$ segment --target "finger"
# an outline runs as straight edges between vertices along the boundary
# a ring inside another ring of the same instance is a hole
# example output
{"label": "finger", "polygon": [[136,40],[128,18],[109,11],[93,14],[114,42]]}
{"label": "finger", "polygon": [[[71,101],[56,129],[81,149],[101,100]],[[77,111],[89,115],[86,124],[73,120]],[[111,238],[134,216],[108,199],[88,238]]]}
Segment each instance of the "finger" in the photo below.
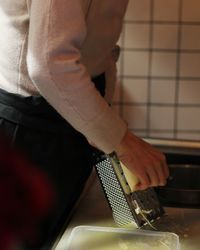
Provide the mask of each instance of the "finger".
{"label": "finger", "polygon": [[160,162],[158,166],[156,168],[157,173],[159,180],[158,186],[159,184],[159,186],[163,186],[166,185],[166,180],[167,176],[166,178],[165,168],[166,168],[163,162]]}
{"label": "finger", "polygon": [[163,170],[165,177],[166,178],[168,178],[169,174],[169,171],[166,159],[166,156],[163,154],[160,155],[161,166]]}
{"label": "finger", "polygon": [[153,167],[149,167],[148,172],[147,171],[150,181],[150,186],[158,186],[160,183],[160,179],[158,173],[156,169],[156,167],[152,166]]}
{"label": "finger", "polygon": [[162,184],[164,184],[165,183],[166,185],[166,180],[169,176],[169,170],[166,159],[165,155],[161,155],[163,156],[160,158],[160,164],[157,170],[158,170],[159,177]]}
{"label": "finger", "polygon": [[150,187],[150,185],[146,185],[141,183],[138,183],[135,188],[137,189],[135,190],[145,190]]}
{"label": "finger", "polygon": [[150,180],[151,186],[160,186],[158,185],[163,184],[165,178],[164,177],[164,172],[161,166],[161,160],[158,159],[158,158],[151,154],[149,154],[148,157],[149,162],[146,162],[146,170]]}
{"label": "finger", "polygon": [[164,185],[166,184],[166,179],[167,179],[169,175],[169,171],[168,166],[167,164],[165,155],[163,154],[158,153],[155,157],[157,159],[157,163],[156,165],[157,167],[155,168],[160,181],[159,180],[159,184]]}
{"label": "finger", "polygon": [[159,186],[163,186],[166,185],[167,179],[169,175],[168,174],[168,167],[166,163],[167,162],[160,162],[156,169],[158,177],[159,177]]}
{"label": "finger", "polygon": [[144,190],[148,188],[150,186],[151,182],[151,181],[148,174],[145,172],[140,172],[142,173],[137,173],[137,177],[139,180],[138,184],[136,185],[136,189],[140,190]]}

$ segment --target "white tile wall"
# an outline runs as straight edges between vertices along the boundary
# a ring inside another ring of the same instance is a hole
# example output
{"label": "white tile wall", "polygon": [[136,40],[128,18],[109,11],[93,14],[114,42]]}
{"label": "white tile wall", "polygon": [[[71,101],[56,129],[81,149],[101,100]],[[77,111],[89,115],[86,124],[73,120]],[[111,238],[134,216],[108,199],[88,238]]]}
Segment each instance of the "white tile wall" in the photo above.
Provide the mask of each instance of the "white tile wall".
{"label": "white tile wall", "polygon": [[196,106],[194,105],[199,105],[200,107],[200,81],[194,81],[186,80],[182,80],[181,82],[180,80],[179,93],[179,103],[184,105],[184,104],[188,105],[190,104]]}
{"label": "white tile wall", "polygon": [[178,130],[183,131],[183,130],[187,130],[200,131],[200,118],[199,120],[200,114],[200,108],[196,107],[179,107],[178,110]]}
{"label": "white tile wall", "polygon": [[149,43],[149,39],[150,25],[148,24],[139,24],[127,23],[125,26],[125,34],[127,34],[124,46],[127,48],[137,48],[135,49],[142,48],[149,48],[150,44]]}
{"label": "white tile wall", "polygon": [[177,41],[178,35],[178,27],[175,25],[168,24],[164,25],[160,24],[155,24],[153,28],[153,42],[152,47],[155,49],[177,49],[177,45],[178,45]]}
{"label": "white tile wall", "polygon": [[149,52],[137,51],[127,51],[125,52],[124,53],[124,75],[129,76],[134,76],[132,75],[139,76],[148,76],[148,72]]}
{"label": "white tile wall", "polygon": [[150,131],[149,133],[149,137],[156,138],[161,138],[170,139],[174,139],[174,137],[173,132],[161,131]]}
{"label": "white tile wall", "polygon": [[144,79],[136,79],[138,80],[132,79],[125,79],[124,78],[122,91],[123,97],[122,97],[124,102],[135,103],[146,103],[148,94],[148,81]]}
{"label": "white tile wall", "polygon": [[178,132],[177,135],[177,139],[190,140],[200,141],[200,132],[195,132],[197,133],[193,132],[195,133],[189,132],[191,133],[186,133],[182,132],[184,133]]}
{"label": "white tile wall", "polygon": [[150,90],[150,100],[152,104],[172,104],[172,106],[175,102],[176,93],[176,89],[175,80],[158,79],[154,79],[153,81],[152,79]]}
{"label": "white tile wall", "polygon": [[114,109],[118,112],[126,119],[129,124],[130,129],[139,135],[144,136],[183,139],[200,140],[200,0],[130,0],[124,23],[124,28],[119,42],[122,48],[122,51],[118,66],[119,77],[120,81],[117,85],[114,100]]}
{"label": "white tile wall", "polygon": [[200,58],[199,53],[182,53],[181,55],[180,68],[180,72],[181,76],[186,77],[200,77]]}
{"label": "white tile wall", "polygon": [[177,57],[175,53],[170,53],[172,52],[167,53],[163,52],[153,52],[152,55],[151,74],[151,76],[168,77],[175,77],[176,75],[176,71]]}
{"label": "white tile wall", "polygon": [[199,11],[200,5],[199,0],[182,0],[182,19],[187,22],[199,22],[200,20],[200,15]]}
{"label": "white tile wall", "polygon": [[[154,20],[158,21],[176,21],[178,20],[179,4],[179,0],[154,0],[153,2],[149,1],[151,4],[153,8],[153,14]],[[134,2],[133,0],[130,1]]]}
{"label": "white tile wall", "polygon": [[130,105],[132,106],[126,105],[123,108],[123,117],[128,123],[131,128],[132,129],[136,129],[143,130],[147,129],[147,124],[146,120],[147,114],[147,107],[145,106],[137,106]]}
{"label": "white tile wall", "polygon": [[148,0],[130,0],[128,8],[126,15],[126,20],[130,20],[131,21],[136,20],[136,21],[140,20],[145,21],[149,21],[150,19],[150,11],[149,13],[150,5],[150,1]]}
{"label": "white tile wall", "polygon": [[200,25],[193,26],[191,25],[184,25],[182,26],[181,43],[181,49],[186,50],[200,50]]}
{"label": "white tile wall", "polygon": [[151,107],[150,118],[150,130],[166,130],[171,131],[173,130],[174,122],[174,111],[173,107],[165,107],[153,106],[155,107]]}

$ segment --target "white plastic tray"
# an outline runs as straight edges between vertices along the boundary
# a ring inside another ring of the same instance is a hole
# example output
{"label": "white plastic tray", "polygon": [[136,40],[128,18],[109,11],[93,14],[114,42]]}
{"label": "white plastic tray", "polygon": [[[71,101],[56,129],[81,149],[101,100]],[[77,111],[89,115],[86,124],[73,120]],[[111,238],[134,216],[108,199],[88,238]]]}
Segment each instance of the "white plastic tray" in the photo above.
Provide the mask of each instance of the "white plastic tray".
{"label": "white plastic tray", "polygon": [[114,228],[110,227],[81,226],[78,226],[73,229],[69,238],[68,243],[65,250],[180,250],[179,239],[178,235],[173,233],[163,232],[150,231],[135,229]]}

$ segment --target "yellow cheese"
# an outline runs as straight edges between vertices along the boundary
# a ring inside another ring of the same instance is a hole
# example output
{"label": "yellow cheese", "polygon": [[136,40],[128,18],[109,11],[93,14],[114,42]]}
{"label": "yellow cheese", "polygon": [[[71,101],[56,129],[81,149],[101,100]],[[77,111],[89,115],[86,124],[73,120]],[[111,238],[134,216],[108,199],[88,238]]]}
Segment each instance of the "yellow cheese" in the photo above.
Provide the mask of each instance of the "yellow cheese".
{"label": "yellow cheese", "polygon": [[137,177],[136,177],[121,161],[120,164],[122,168],[124,175],[129,186],[131,190],[131,192],[134,192],[136,189],[136,185],[137,185],[139,181]]}

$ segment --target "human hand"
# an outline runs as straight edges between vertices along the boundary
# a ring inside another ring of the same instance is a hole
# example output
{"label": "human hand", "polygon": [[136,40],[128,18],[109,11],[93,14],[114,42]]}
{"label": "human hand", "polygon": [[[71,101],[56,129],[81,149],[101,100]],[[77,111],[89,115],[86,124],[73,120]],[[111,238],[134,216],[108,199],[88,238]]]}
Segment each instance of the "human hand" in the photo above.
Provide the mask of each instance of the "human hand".
{"label": "human hand", "polygon": [[135,186],[137,190],[143,190],[149,187],[162,186],[166,184],[166,180],[169,176],[169,172],[165,158],[164,154],[159,151],[148,143],[141,139],[136,136],[128,130],[127,131],[120,145],[116,148],[116,153],[120,161],[139,179],[139,183]]}

